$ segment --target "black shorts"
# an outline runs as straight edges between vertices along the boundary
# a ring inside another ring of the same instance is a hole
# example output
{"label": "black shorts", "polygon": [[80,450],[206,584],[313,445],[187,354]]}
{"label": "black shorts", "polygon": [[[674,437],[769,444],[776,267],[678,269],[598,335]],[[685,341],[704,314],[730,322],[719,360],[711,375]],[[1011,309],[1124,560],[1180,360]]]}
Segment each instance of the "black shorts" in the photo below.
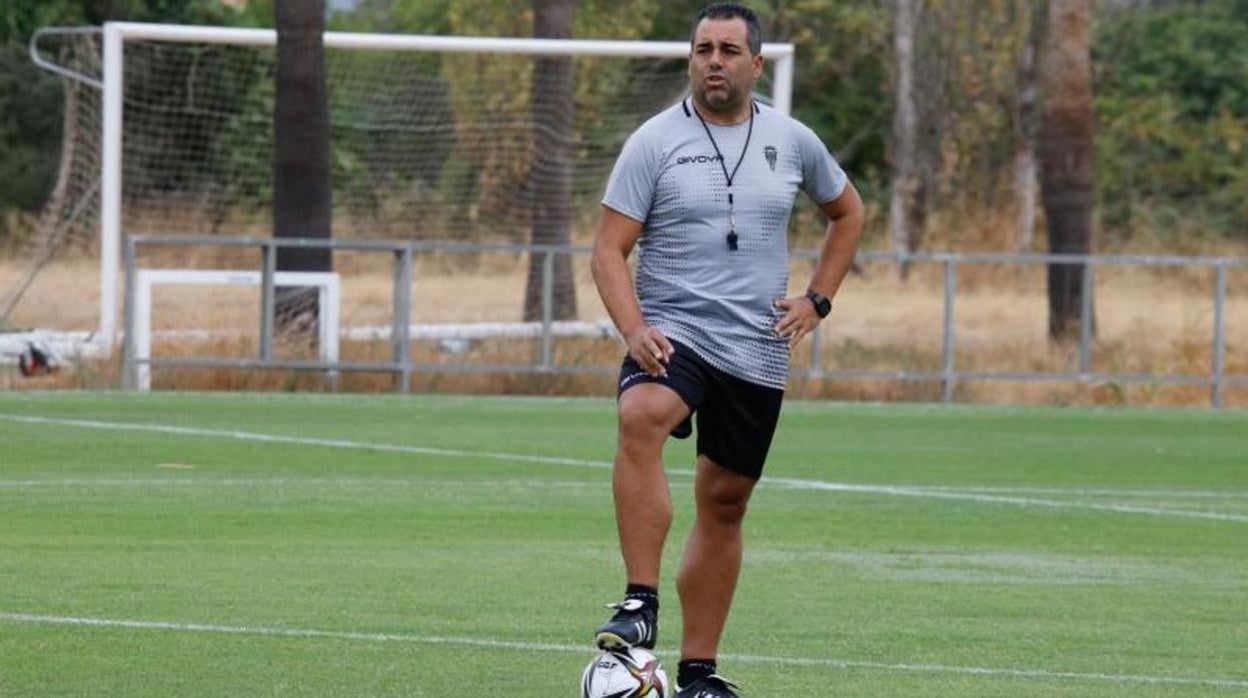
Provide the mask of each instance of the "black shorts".
{"label": "black shorts", "polygon": [[710,365],[688,346],[671,340],[675,351],[667,367],[667,378],[649,375],[630,357],[626,356],[621,369],[617,395],[639,383],[658,383],[668,387],[678,394],[691,410],[692,415],[673,430],[672,435],[678,438],[686,438],[692,433],[692,417],[696,414],[697,432],[697,452],[734,472],[755,480],[760,478],[769,448],[778,422],[784,391],[752,383],[730,375]]}

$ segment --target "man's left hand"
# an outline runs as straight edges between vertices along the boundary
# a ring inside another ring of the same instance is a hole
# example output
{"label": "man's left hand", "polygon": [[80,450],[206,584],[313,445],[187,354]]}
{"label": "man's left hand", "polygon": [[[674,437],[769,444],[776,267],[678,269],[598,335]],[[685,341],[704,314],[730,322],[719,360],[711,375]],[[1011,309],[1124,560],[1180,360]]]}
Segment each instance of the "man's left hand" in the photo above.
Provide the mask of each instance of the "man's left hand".
{"label": "man's left hand", "polygon": [[777,299],[773,305],[785,313],[774,328],[777,335],[788,340],[790,348],[794,346],[804,337],[814,330],[821,320],[811,300],[804,295],[794,297]]}

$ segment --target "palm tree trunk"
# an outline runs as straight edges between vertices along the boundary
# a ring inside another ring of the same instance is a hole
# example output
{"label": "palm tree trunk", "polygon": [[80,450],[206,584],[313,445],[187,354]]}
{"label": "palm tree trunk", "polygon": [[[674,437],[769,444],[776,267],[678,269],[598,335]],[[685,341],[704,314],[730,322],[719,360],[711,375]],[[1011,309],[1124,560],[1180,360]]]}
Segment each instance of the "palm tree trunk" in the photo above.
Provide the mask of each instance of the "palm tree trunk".
{"label": "palm tree trunk", "polygon": [[[1092,218],[1094,202],[1092,74],[1090,50],[1090,26],[1091,0],[1049,0],[1048,39],[1043,67],[1044,101],[1040,149],[1042,197],[1048,228],[1049,248],[1052,253],[1085,254],[1091,252]],[[1082,264],[1051,264],[1048,269],[1049,331],[1051,338],[1062,341],[1077,336],[1082,312]]]}
{"label": "palm tree trunk", "polygon": [[[329,115],[325,78],[323,37],[325,26],[325,6],[323,0],[276,0],[277,53],[274,128],[274,236],[280,238],[331,238],[331,190],[329,156]],[[300,287],[279,289],[276,306],[278,328],[285,330],[312,331],[318,316],[315,289]],[[279,270],[302,271],[328,271],[333,266],[330,250],[286,248],[278,251],[276,263]]]}
{"label": "palm tree trunk", "polygon": [[[533,196],[531,242],[535,244],[568,244],[571,240],[571,180],[572,134],[574,126],[574,78],[571,58],[566,56],[541,56],[535,60],[533,70],[532,112],[534,127],[529,190]],[[571,37],[575,4],[574,0],[534,0],[534,37],[567,38]],[[570,255],[562,254],[553,257],[552,318],[558,320],[576,318],[576,301],[574,279]],[[531,254],[524,304],[524,319],[530,321],[542,318],[545,254]]]}
{"label": "palm tree trunk", "polygon": [[1037,211],[1036,110],[1039,91],[1039,56],[1044,47],[1046,16],[1043,0],[1023,0],[1030,26],[1027,40],[1023,45],[1017,62],[1014,113],[1014,128],[1015,144],[1013,185],[1016,208],[1014,247],[1017,252],[1030,251],[1033,244]]}
{"label": "palm tree trunk", "polygon": [[[922,233],[922,178],[919,171],[918,144],[918,123],[914,79],[914,50],[919,0],[893,0],[894,80],[894,113],[890,146],[891,176],[889,220],[889,235],[894,253],[903,254],[915,251]],[[909,262],[900,264],[900,275],[903,279],[908,276]]]}

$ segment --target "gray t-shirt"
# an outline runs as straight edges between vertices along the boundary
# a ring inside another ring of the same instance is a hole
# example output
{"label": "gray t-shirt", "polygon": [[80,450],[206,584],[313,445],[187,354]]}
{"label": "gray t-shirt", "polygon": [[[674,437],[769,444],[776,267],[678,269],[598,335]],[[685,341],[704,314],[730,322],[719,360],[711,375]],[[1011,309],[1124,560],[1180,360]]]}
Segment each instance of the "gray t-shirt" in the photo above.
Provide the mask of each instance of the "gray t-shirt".
{"label": "gray t-shirt", "polygon": [[841,196],[848,178],[817,136],[803,124],[765,105],[757,105],[751,133],[748,121],[728,127],[707,123],[730,175],[741,158],[731,189],[738,250],[729,250],[729,188],[715,148],[688,99],[648,119],[626,142],[610,176],[602,204],[643,224],[636,266],[636,290],[646,322],[666,335],[693,348],[708,364],[751,383],[784,389],[790,356],[787,341],[774,333],[774,326],[781,316],[772,301],[786,296],[788,281],[787,225],[798,188],[820,205]]}

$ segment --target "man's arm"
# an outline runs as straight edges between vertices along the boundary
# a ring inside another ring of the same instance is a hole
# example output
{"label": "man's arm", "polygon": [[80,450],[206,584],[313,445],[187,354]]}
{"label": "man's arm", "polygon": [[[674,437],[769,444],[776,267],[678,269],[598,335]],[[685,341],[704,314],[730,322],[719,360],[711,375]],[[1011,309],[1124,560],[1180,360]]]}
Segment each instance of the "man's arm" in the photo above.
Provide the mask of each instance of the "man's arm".
{"label": "man's arm", "polygon": [[647,325],[641,312],[627,258],[642,233],[643,224],[606,206],[602,206],[596,229],[590,268],[600,296],[617,329],[626,342],[630,356],[647,372],[657,376],[666,375],[666,366],[674,350],[671,344],[658,330]]}
{"label": "man's arm", "polygon": [[[808,288],[832,300],[852,264],[857,250],[864,219],[863,205],[859,195],[852,183],[847,183],[841,195],[820,207],[829,219],[819,261]],[[774,328],[778,335],[787,339],[792,347],[803,337],[811,332],[821,320],[811,300],[803,295],[789,298],[775,300],[776,306],[786,312]]]}

